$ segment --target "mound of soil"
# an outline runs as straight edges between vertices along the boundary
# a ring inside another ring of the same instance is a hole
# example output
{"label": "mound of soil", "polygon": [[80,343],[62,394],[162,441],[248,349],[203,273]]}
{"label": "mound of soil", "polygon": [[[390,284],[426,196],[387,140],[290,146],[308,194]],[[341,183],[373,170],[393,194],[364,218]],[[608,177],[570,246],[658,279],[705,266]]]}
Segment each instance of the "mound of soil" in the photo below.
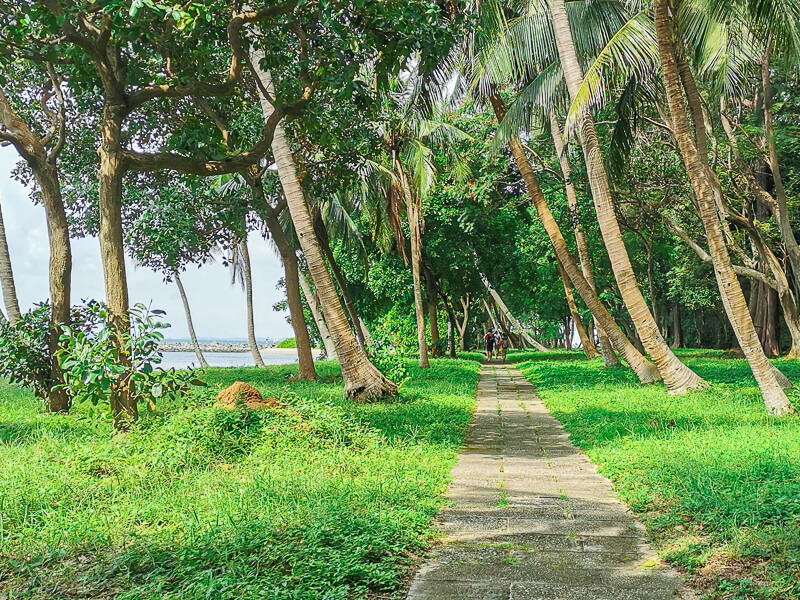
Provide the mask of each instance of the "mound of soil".
{"label": "mound of soil", "polygon": [[722,356],[723,358],[736,359],[745,358],[744,354],[742,350],[738,348],[733,348],[723,352]]}
{"label": "mound of soil", "polygon": [[277,398],[272,397],[264,398],[258,390],[249,384],[242,382],[236,382],[221,392],[217,397],[223,407],[231,409],[245,409],[275,408],[279,407],[279,402]]}

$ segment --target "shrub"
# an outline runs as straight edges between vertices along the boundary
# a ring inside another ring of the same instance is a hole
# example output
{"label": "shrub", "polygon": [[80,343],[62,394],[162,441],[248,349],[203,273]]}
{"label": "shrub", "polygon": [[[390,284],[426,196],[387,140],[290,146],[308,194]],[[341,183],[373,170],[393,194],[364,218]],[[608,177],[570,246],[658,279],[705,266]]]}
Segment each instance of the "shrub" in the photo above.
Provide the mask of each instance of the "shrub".
{"label": "shrub", "polygon": [[371,345],[369,349],[373,364],[390,380],[400,387],[411,378],[407,367],[405,354],[403,349],[386,342],[378,342]]}
{"label": "shrub", "polygon": [[297,347],[295,338],[287,338],[279,343],[276,348],[287,349],[292,349]]}
{"label": "shrub", "polygon": [[46,398],[55,383],[51,380],[50,357],[47,338],[50,327],[50,305],[46,302],[37,305],[31,310],[23,315],[15,325],[5,322],[0,323],[0,376],[6,377],[13,383],[32,390],[39,398]]}
{"label": "shrub", "polygon": [[130,367],[123,365],[114,340],[114,332],[111,322],[111,314],[105,304],[93,301],[85,305],[82,320],[64,327],[60,340],[61,347],[57,354],[64,373],[64,385],[76,401],[88,401],[95,405],[110,405],[110,398],[113,388],[123,379],[128,379],[133,386],[138,401],[146,403],[149,408],[153,408],[155,401],[163,397],[175,398],[191,385],[202,385],[191,370],[186,371],[166,370],[157,367],[163,358],[157,347],[164,336],[160,331],[171,326],[162,321],[164,311],[150,309],[142,304],[137,304],[129,310],[130,330],[123,338],[132,363]]}

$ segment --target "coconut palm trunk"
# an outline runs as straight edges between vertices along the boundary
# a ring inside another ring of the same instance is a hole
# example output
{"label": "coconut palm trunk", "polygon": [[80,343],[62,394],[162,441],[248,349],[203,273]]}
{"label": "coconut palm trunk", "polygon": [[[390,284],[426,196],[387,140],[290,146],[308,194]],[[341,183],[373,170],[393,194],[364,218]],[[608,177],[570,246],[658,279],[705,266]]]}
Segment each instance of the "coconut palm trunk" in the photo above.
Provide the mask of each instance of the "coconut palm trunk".
{"label": "coconut palm trunk", "polygon": [[[272,145],[272,149],[288,208],[314,285],[319,296],[323,314],[334,342],[341,367],[345,386],[345,393],[358,401],[370,401],[384,397],[397,397],[398,387],[386,378],[370,361],[365,352],[357,343],[339,299],[329,271],[315,234],[313,222],[302,187],[297,175],[295,162],[283,127],[279,124],[275,129]],[[264,53],[253,50],[251,56],[255,75],[260,85],[262,112],[266,121],[273,114],[274,108],[263,93],[271,88],[271,80],[268,73],[261,69],[260,62]]]}
{"label": "coconut palm trunk", "polygon": [[411,255],[414,295],[420,368],[430,368],[425,322],[425,313],[423,301],[421,277],[421,239],[418,198],[412,192],[400,158],[395,151],[393,158],[394,168],[399,175],[399,179],[405,200],[410,231]]}
{"label": "coconut palm trunk", "polygon": [[783,414],[793,410],[772,365],[765,355],[755,330],[745,298],[733,267],[720,224],[714,187],[718,181],[708,165],[703,163],[691,133],[678,70],[672,17],[678,9],[677,3],[672,4],[667,0],[656,0],[654,10],[655,25],[664,84],[675,136],[698,203],[720,293],[725,309],[740,346],[750,365],[763,396],[768,411],[774,414]]}
{"label": "coconut palm trunk", "polygon": [[248,337],[248,342],[256,367],[264,367],[266,366],[260,353],[255,333],[254,319],[252,270],[246,232],[245,237],[239,242],[242,262],[243,262],[243,274],[245,287]]}
{"label": "coconut palm trunk", "polygon": [[[646,350],[656,365],[663,380],[671,394],[682,394],[705,385],[704,381],[690,369],[678,360],[664,339],[639,289],[616,216],[608,178],[603,162],[603,158],[593,119],[588,112],[581,116],[579,130],[591,189],[599,225],[609,256],[614,274],[623,299]],[[570,98],[574,101],[582,84],[583,74],[575,50],[564,0],[551,0],[550,9],[556,43]]]}
{"label": "coconut palm trunk", "polygon": [[6,235],[4,222],[2,214],[2,210],[0,210],[0,282],[2,283],[3,297],[4,302],[8,316],[9,321],[13,326],[21,319],[21,313],[17,296],[12,265]]}
{"label": "coconut palm trunk", "polygon": [[501,315],[510,323],[515,327],[522,342],[527,343],[539,351],[544,352],[549,352],[550,350],[537,341],[528,333],[523,328],[521,324],[511,312],[496,289],[492,286],[487,277],[483,272],[478,273],[484,285],[498,308]]}
{"label": "coconut palm trunk", "polygon": [[184,308],[189,333],[192,346],[199,363],[201,367],[205,368],[210,367],[203,354],[199,343],[197,339],[187,295],[184,287],[178,272],[174,270],[173,276],[181,297]]}
{"label": "coconut palm trunk", "polygon": [[[596,291],[596,287],[593,269],[588,248],[588,242],[580,220],[578,201],[575,187],[571,179],[571,168],[566,146],[563,140],[561,126],[556,113],[551,109],[549,113],[551,133],[561,170],[564,177],[566,195],[571,215],[580,265],[582,273],[592,288]],[[615,367],[620,365],[620,361],[613,348],[609,338],[593,317],[594,327],[598,333],[599,348],[606,367]]]}
{"label": "coconut palm trunk", "polygon": [[[588,283],[571,254],[561,231],[540,188],[536,175],[525,153],[523,145],[518,138],[512,137],[508,143],[510,150],[524,180],[529,196],[537,211],[540,220],[548,235],[557,257],[563,266],[578,293],[592,314],[609,337],[614,347],[634,371],[641,383],[652,383],[661,379],[659,372],[653,364],[648,362],[633,346],[600,300],[595,291]],[[489,98],[499,123],[505,117],[506,107],[501,97],[496,92],[492,92]]]}
{"label": "coconut palm trunk", "polygon": [[320,309],[318,300],[302,270],[298,270],[299,281],[302,290],[318,328],[324,347],[326,355],[330,360],[338,360],[335,347],[326,323]]}
{"label": "coconut palm trunk", "polygon": [[560,275],[565,291],[565,295],[572,320],[577,331],[587,358],[597,358],[601,356],[586,329],[577,307],[572,289],[571,283],[566,272],[558,259],[556,261],[558,266]]}
{"label": "coconut palm trunk", "polygon": [[[579,132],[597,217],[617,284],[628,311],[647,352],[655,363],[670,394],[682,394],[705,385],[702,379],[676,357],[664,339],[638,285],[614,210],[614,204],[593,117],[588,112],[581,116]],[[583,81],[583,75],[573,41],[564,0],[551,0],[550,9],[558,52],[571,100],[575,99]]]}

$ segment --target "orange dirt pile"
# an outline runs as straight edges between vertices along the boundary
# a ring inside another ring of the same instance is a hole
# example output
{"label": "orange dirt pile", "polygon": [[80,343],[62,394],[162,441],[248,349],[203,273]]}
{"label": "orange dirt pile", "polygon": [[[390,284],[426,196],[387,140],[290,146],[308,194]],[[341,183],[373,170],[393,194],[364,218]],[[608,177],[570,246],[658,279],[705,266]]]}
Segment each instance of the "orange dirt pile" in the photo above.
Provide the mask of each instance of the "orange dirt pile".
{"label": "orange dirt pile", "polygon": [[223,407],[231,409],[244,408],[250,409],[271,408],[276,408],[280,405],[277,398],[271,397],[265,399],[258,390],[249,384],[242,382],[236,382],[221,392],[217,397]]}

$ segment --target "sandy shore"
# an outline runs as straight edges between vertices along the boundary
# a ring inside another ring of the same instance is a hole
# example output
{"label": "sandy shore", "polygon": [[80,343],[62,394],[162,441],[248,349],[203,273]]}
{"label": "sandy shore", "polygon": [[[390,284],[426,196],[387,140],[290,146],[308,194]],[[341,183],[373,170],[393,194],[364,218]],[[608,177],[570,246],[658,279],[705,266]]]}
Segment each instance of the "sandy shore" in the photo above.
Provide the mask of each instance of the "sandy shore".
{"label": "sandy shore", "polygon": [[[250,352],[250,348],[248,344],[225,343],[213,342],[215,343],[201,343],[200,347],[203,352],[220,352],[241,353]],[[166,342],[159,345],[160,352],[194,352],[192,344],[188,342]],[[259,348],[260,353],[281,355],[296,354],[296,349],[292,348],[278,348],[261,345]],[[318,349],[312,349],[312,354],[318,356],[322,351]]]}

